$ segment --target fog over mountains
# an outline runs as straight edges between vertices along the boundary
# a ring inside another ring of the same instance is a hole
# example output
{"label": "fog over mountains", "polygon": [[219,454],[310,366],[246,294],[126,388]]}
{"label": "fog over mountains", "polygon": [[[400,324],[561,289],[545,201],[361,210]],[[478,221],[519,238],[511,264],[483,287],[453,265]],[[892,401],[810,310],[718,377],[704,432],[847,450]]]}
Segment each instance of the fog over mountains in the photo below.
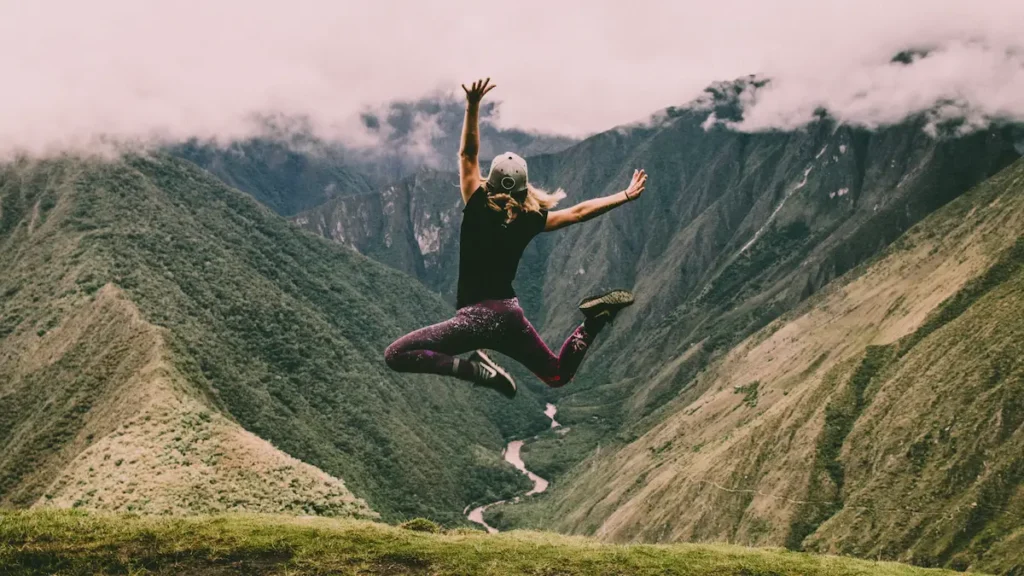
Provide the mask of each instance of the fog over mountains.
{"label": "fog over mountains", "polygon": [[[890,124],[943,103],[942,117],[966,118],[971,124],[1024,117],[1020,95],[1024,76],[1020,28],[1024,7],[1009,0],[979,3],[962,0],[884,2],[877,0],[840,5],[809,0],[786,0],[768,5],[737,0],[697,6],[653,0],[633,4],[519,1],[514,24],[500,10],[490,11],[464,0],[412,6],[401,3],[335,3],[324,0],[298,0],[285,10],[279,4],[225,0],[213,3],[148,2],[144,7],[125,0],[97,0],[84,4],[47,0],[31,3],[4,2],[0,35],[0,61],[8,85],[19,87],[0,96],[0,154],[38,154],[167,144],[192,138],[224,144],[303,126],[319,139],[372,147],[382,136],[363,123],[365,111],[390,101],[412,102],[437,91],[461,97],[459,84],[490,75],[498,86],[491,99],[503,101],[502,127],[581,137],[644,118],[653,111],[692,100],[711,82],[756,74],[774,82],[749,100],[744,130],[789,129],[812,122],[817,109],[825,107],[847,124],[867,126]],[[890,59],[901,50],[928,55],[897,66]],[[499,41],[503,34],[532,38],[530,42]]]}

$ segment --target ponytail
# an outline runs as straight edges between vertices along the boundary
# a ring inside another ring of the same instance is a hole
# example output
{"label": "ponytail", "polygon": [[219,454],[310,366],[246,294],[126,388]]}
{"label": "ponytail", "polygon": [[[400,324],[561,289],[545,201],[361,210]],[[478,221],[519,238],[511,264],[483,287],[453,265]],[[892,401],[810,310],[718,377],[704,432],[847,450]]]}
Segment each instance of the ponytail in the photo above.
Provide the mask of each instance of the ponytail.
{"label": "ponytail", "polygon": [[493,210],[506,213],[506,223],[513,221],[521,212],[538,212],[542,210],[548,210],[556,206],[558,202],[567,196],[563,189],[557,189],[553,194],[528,183],[526,196],[521,202],[508,193],[491,193],[491,187],[487,185],[488,201],[488,207]]}

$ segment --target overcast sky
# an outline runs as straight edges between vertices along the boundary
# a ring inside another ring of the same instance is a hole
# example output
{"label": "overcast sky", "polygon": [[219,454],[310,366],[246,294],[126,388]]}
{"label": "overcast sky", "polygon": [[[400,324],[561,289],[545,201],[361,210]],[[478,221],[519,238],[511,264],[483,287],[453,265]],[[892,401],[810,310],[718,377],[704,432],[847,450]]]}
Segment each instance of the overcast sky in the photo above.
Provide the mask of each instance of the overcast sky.
{"label": "overcast sky", "polygon": [[[37,152],[92,145],[100,138],[145,141],[191,137],[231,139],[253,134],[253,114],[306,115],[321,136],[358,140],[355,116],[362,107],[444,91],[461,91],[458,84],[489,75],[498,86],[490,96],[500,101],[503,125],[581,136],[645,118],[658,109],[687,102],[711,81],[758,73],[775,81],[750,104],[743,129],[792,128],[806,121],[817,106],[826,106],[846,121],[869,125],[890,122],[948,100],[946,114],[967,116],[978,125],[992,118],[1024,118],[1024,0],[863,0],[844,2],[823,0],[607,1],[516,1],[500,2],[348,0],[0,0],[0,154],[16,149]],[[894,52],[912,47],[933,48],[932,56],[905,68],[887,64]]]}

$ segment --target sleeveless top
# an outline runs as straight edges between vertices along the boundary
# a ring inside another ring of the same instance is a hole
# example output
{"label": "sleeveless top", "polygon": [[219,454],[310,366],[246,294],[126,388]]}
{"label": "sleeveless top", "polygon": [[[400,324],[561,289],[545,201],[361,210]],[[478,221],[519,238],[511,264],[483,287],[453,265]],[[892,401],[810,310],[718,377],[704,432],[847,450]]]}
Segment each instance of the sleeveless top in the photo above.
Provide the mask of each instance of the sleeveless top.
{"label": "sleeveless top", "polygon": [[512,286],[522,254],[531,240],[545,228],[548,211],[522,212],[511,222],[505,224],[506,214],[489,208],[486,189],[481,186],[473,194],[464,208],[460,234],[460,253],[458,286],[456,307],[459,308],[485,300],[514,298],[515,293]]}

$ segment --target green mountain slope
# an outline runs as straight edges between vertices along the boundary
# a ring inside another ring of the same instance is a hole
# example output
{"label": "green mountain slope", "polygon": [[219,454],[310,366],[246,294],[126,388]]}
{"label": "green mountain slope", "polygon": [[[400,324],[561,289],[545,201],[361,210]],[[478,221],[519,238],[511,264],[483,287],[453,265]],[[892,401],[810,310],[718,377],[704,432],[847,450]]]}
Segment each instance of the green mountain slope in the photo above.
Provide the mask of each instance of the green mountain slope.
{"label": "green mountain slope", "polygon": [[[438,377],[404,377],[388,371],[381,360],[383,347],[405,331],[447,317],[450,308],[407,277],[354,253],[300,231],[244,195],[184,161],[158,156],[105,163],[67,160],[10,164],[0,175],[0,261],[7,272],[0,280],[0,502],[22,506],[53,501],[90,507],[166,511],[153,502],[165,502],[170,511],[237,509],[331,513],[352,498],[336,478],[319,487],[312,480],[325,473],[340,479],[386,519],[423,515],[456,524],[465,505],[506,496],[528,482],[499,458],[504,437],[545,427],[541,404],[525,392],[514,403]],[[192,467],[208,467],[224,478],[241,478],[240,485],[195,492]],[[296,493],[296,502],[253,508],[267,490],[262,481]],[[118,471],[129,465],[152,473],[134,480]],[[255,495],[236,507],[222,501],[247,491]],[[181,499],[171,494],[181,486],[192,486]],[[300,468],[311,463],[301,476],[282,467]],[[68,482],[53,484],[61,473]]]}
{"label": "green mountain slope", "polygon": [[[651,428],[633,428],[639,436],[624,446],[606,446],[563,476],[561,485],[524,507],[503,510],[504,522],[544,525],[618,541],[723,540],[747,544],[770,545],[1014,574],[1024,567],[1024,473],[1024,418],[1024,159],[919,223],[874,261],[855,270],[720,357],[695,376],[687,391],[671,400]],[[527,466],[535,467],[526,451]]]}
{"label": "green mountain slope", "polygon": [[334,197],[366,194],[375,190],[375,183],[352,163],[344,152],[314,141],[309,142],[291,143],[265,139],[255,139],[244,142],[236,142],[221,148],[192,142],[172,148],[173,153],[205,169],[230,186],[246,192],[279,214],[293,214],[319,205]]}
{"label": "green mountain slope", "polygon": [[462,530],[445,534],[417,532],[369,522],[320,519],[292,519],[269,516],[235,516],[204,518],[166,519],[63,513],[0,514],[0,539],[10,545],[0,548],[0,561],[11,575],[147,573],[162,574],[375,574],[500,575],[523,574],[596,575],[628,574],[633,575],[824,575],[935,576],[953,573],[889,563],[721,545],[625,546],[600,544],[584,539],[529,532],[495,536]]}
{"label": "green mountain slope", "polygon": [[386,187],[379,193],[331,200],[291,219],[299,226],[351,248],[371,258],[419,279],[424,285],[444,296],[453,304],[458,274],[458,232],[463,204],[458,189],[458,175],[450,172],[424,170]]}

